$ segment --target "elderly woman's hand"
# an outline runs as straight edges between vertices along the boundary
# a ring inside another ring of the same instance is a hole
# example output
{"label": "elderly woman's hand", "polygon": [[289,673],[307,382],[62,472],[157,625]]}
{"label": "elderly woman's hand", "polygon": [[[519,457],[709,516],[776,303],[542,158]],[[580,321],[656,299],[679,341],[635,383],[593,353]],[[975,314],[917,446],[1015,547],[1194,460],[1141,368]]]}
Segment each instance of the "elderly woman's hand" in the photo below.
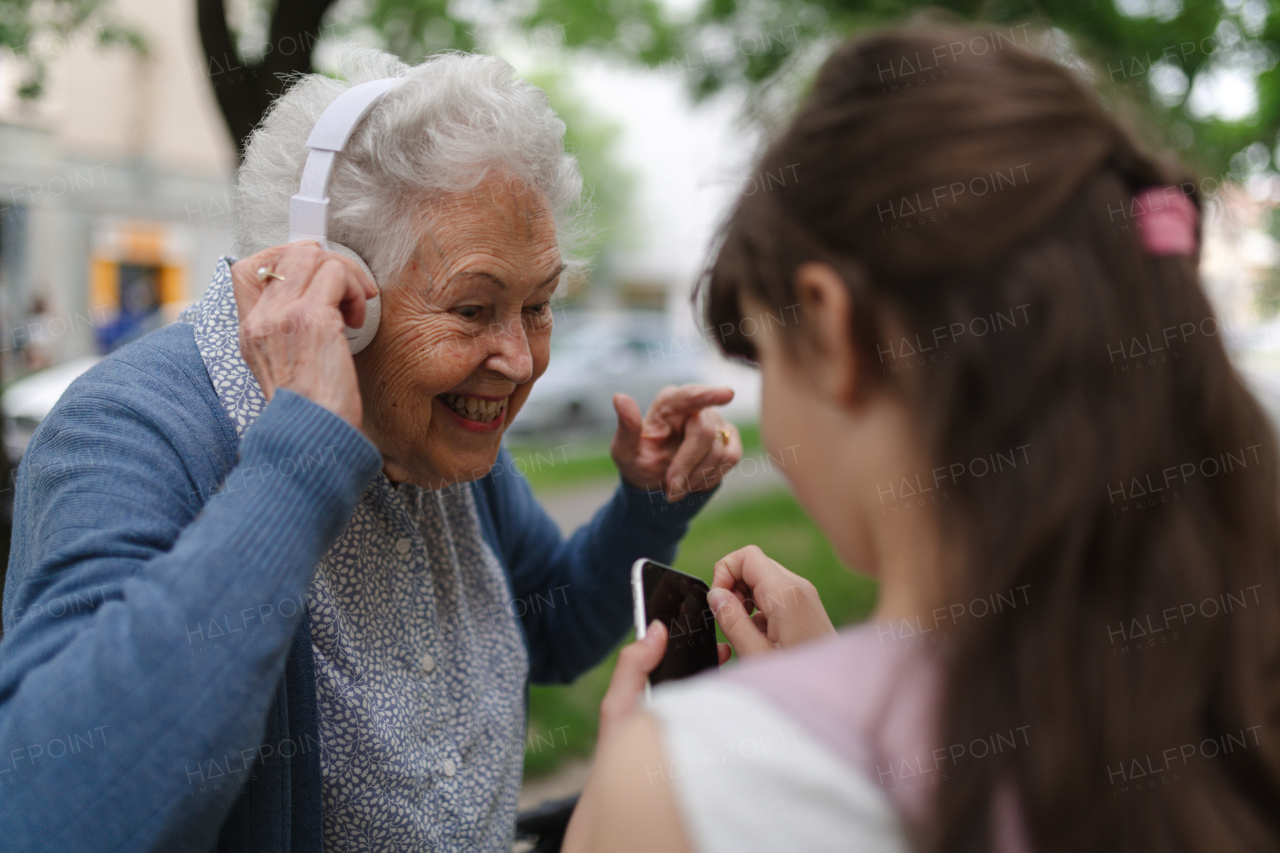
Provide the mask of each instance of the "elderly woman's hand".
{"label": "elderly woman's hand", "polygon": [[624,394],[615,394],[613,401],[620,422],[611,447],[612,457],[626,484],[650,491],[662,490],[669,501],[676,501],[690,493],[712,489],[742,458],[742,446],[738,431],[713,407],[731,402],[734,392],[729,387],[685,386],[663,388],[642,419],[636,400]]}
{"label": "elderly woman's hand", "polygon": [[351,260],[320,248],[317,242],[305,241],[270,248],[235,263],[231,269],[239,323],[241,352],[269,402],[278,388],[287,388],[323,406],[359,429],[362,421],[362,408],[354,363],[344,333],[344,324],[358,328],[364,321],[366,299],[378,293],[375,283]]}

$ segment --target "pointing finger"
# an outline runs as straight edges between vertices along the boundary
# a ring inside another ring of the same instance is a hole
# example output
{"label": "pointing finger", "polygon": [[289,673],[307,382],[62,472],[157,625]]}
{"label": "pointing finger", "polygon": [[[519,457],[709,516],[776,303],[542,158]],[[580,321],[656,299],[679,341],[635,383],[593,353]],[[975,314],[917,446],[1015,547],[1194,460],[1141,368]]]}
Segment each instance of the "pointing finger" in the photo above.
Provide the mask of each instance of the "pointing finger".
{"label": "pointing finger", "polygon": [[658,420],[681,419],[689,416],[708,406],[724,405],[733,400],[734,389],[724,386],[685,385],[676,387],[665,388],[658,394],[650,408],[650,418]]}
{"label": "pointing finger", "polygon": [[639,406],[635,400],[626,394],[618,393],[613,396],[613,404],[618,417],[618,427],[614,437],[612,450],[615,456],[626,458],[633,458],[638,454],[643,424]]}

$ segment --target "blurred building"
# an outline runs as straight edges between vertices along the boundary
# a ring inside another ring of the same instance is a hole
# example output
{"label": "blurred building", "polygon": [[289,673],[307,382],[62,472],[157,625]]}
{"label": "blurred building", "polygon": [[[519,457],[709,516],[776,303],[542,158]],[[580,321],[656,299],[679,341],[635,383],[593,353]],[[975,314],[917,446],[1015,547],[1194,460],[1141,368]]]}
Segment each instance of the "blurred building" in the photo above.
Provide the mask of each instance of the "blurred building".
{"label": "blurred building", "polygon": [[1273,192],[1280,192],[1280,184],[1273,188],[1259,186],[1266,192],[1250,192],[1240,185],[1223,183],[1216,191],[1205,213],[1201,272],[1205,287],[1224,326],[1228,329],[1237,331],[1249,329],[1267,318],[1260,315],[1258,295],[1260,288],[1280,259],[1275,241],[1268,232],[1269,219],[1274,208]]}
{"label": "blurred building", "polygon": [[230,184],[235,153],[215,102],[194,19],[195,3],[169,0],[114,0],[114,17],[146,37],[146,55],[122,46],[103,47],[91,27],[66,38],[41,38],[29,50],[47,61],[49,74],[43,95],[35,102],[22,101],[14,94],[22,75],[23,57],[0,51],[0,350],[6,378],[49,359],[56,362],[102,350],[168,320],[202,292],[216,257],[230,250]]}

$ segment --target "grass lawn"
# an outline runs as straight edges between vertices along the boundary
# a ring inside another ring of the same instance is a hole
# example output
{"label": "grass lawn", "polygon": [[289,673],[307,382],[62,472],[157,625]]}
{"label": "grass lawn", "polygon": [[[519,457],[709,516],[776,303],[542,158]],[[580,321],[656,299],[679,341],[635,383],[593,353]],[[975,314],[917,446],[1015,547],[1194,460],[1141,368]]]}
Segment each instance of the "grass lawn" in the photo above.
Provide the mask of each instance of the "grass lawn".
{"label": "grass lawn", "polygon": [[[865,619],[875,603],[876,583],[843,567],[814,523],[806,515],[789,492],[780,491],[740,500],[720,510],[713,504],[694,521],[682,545],[675,567],[710,581],[713,564],[719,557],[748,544],[755,544],[788,568],[814,582],[834,623],[839,626]],[[599,705],[612,671],[616,652],[570,686],[532,688],[524,773],[529,777],[552,772],[569,755],[590,755],[594,749]]]}
{"label": "grass lawn", "polygon": [[[609,453],[609,438],[587,438],[552,446],[537,444],[525,445],[509,444],[515,466],[525,477],[535,491],[553,490],[593,483],[612,481],[618,475]],[[738,424],[746,454],[762,451],[758,428],[755,424]]]}
{"label": "grass lawn", "polygon": [[547,492],[582,485],[614,480],[619,475],[609,453],[609,440],[587,439],[582,441],[553,446],[533,445],[509,445],[514,467],[523,475],[536,492]]}

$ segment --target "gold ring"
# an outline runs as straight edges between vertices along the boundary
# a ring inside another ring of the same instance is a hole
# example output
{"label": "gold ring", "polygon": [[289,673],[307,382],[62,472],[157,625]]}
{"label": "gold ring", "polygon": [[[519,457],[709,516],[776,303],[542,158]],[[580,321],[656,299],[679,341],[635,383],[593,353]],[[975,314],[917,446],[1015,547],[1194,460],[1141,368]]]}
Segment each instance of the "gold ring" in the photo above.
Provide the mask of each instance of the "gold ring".
{"label": "gold ring", "polygon": [[264,284],[269,280],[273,278],[282,281],[286,280],[283,277],[275,273],[271,267],[265,265],[258,268],[256,272],[259,282]]}
{"label": "gold ring", "polygon": [[730,443],[731,434],[729,430],[725,429],[720,429],[717,432],[717,436],[726,444]]}

